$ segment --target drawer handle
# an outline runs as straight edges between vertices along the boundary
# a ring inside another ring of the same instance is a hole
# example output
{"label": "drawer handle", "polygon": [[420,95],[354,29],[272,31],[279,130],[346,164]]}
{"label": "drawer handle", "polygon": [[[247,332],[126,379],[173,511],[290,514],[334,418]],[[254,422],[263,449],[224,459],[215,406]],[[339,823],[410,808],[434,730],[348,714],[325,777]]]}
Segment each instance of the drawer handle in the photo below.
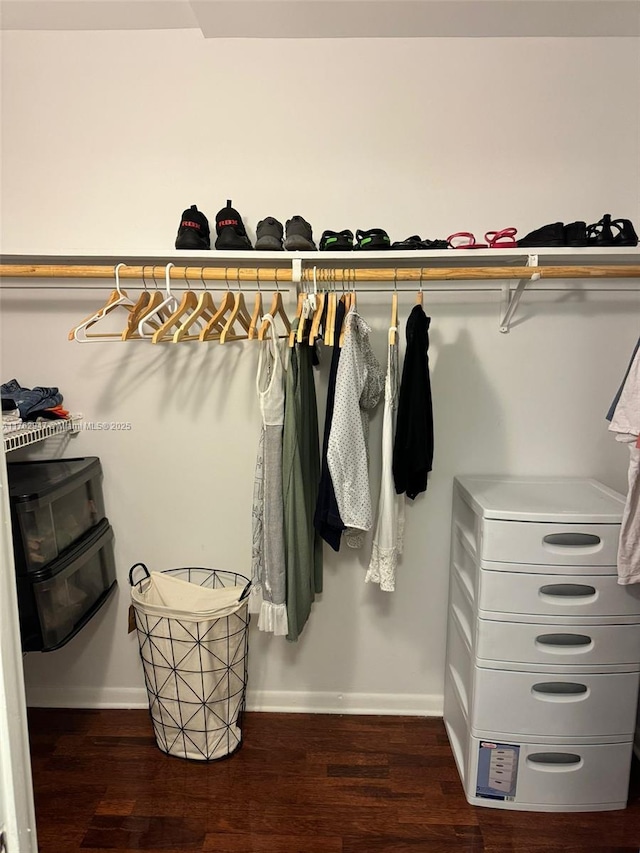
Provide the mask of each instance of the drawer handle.
{"label": "drawer handle", "polygon": [[565,772],[577,770],[583,766],[583,759],[579,755],[572,753],[563,753],[557,752],[546,753],[543,752],[530,754],[525,761],[531,769],[549,772]]}
{"label": "drawer handle", "polygon": [[534,697],[540,701],[557,702],[572,702],[584,700],[589,694],[589,688],[585,685],[580,683],[566,682],[543,682],[532,685],[531,691]]}
{"label": "drawer handle", "polygon": [[560,598],[579,598],[587,600],[594,600],[596,596],[596,590],[593,586],[582,584],[559,583],[557,584],[548,584],[540,587],[539,592],[542,595]]}
{"label": "drawer handle", "polygon": [[544,634],[536,637],[536,645],[544,647],[543,651],[561,653],[570,653],[578,649],[582,652],[590,650],[593,646],[592,639],[587,635],[564,633],[556,633],[554,634]]}
{"label": "drawer handle", "polygon": [[601,544],[601,539],[598,535],[579,532],[566,532],[562,533],[556,533],[545,535],[542,542],[546,545],[563,548],[592,548]]}

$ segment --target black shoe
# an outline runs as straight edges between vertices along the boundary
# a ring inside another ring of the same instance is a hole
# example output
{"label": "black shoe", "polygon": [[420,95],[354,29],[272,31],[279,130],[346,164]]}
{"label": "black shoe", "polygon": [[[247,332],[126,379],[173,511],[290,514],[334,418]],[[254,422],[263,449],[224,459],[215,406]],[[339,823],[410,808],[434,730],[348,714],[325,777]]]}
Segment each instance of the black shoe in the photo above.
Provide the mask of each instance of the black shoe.
{"label": "black shoe", "polygon": [[219,211],[216,217],[216,228],[217,238],[215,244],[215,248],[221,250],[229,249],[234,250],[250,250],[253,248],[247,234],[240,214],[233,208],[231,200],[227,200],[227,206]]}
{"label": "black shoe", "polygon": [[390,248],[390,239],[387,233],[383,229],[375,228],[366,231],[360,230],[356,231],[357,244],[355,250],[382,250]]}
{"label": "black shoe", "polygon": [[439,239],[430,240],[426,238],[423,242],[423,246],[425,249],[434,250],[447,249],[449,248],[449,244],[447,240]]}
{"label": "black shoe", "polygon": [[[588,245],[593,246],[616,246],[620,247],[629,246],[634,246],[638,244],[638,237],[630,220],[624,219],[612,220],[610,214],[605,214],[599,222],[591,225],[587,227]],[[615,235],[612,229],[616,228],[617,233]]]}
{"label": "black shoe", "polygon": [[555,223],[546,225],[529,233],[523,238],[517,241],[518,247],[560,247],[565,245],[564,240],[564,226],[562,222]]}
{"label": "black shoe", "polygon": [[284,243],[285,249],[289,251],[315,251],[316,247],[312,237],[312,226],[301,216],[297,215],[286,221],[286,237]]}
{"label": "black shoe", "polygon": [[392,244],[390,248],[396,250],[419,250],[424,248],[422,240],[419,235],[413,235],[402,241],[397,241]]}
{"label": "black shoe", "polygon": [[586,222],[582,221],[577,221],[564,226],[564,245],[571,247],[583,247],[588,245],[588,240]]}
{"label": "black shoe", "polygon": [[599,222],[589,225],[587,228],[588,246],[614,246],[614,237],[611,226],[611,214],[605,214]]}
{"label": "black shoe", "polygon": [[278,251],[283,251],[283,226],[278,220],[272,217],[267,217],[258,223],[256,232],[257,236],[255,247],[256,250]]}
{"label": "black shoe", "polygon": [[175,243],[175,248],[182,250],[210,250],[210,230],[208,221],[205,215],[197,209],[197,205],[193,205],[183,212]]}
{"label": "black shoe", "polygon": [[617,234],[614,237],[614,246],[636,246],[638,243],[638,236],[631,221],[628,219],[618,219],[611,222],[612,227],[619,229]]}
{"label": "black shoe", "polygon": [[339,232],[328,230],[324,231],[321,237],[319,247],[320,251],[349,251],[353,250],[353,245],[354,235],[350,230],[346,229]]}

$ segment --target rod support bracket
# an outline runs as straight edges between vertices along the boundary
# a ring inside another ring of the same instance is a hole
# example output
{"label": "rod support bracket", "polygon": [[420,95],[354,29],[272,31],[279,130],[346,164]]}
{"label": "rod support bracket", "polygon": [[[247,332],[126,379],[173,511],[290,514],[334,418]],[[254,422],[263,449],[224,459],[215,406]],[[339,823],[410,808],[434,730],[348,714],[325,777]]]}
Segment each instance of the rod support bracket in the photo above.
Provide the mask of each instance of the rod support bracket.
{"label": "rod support bracket", "polygon": [[[511,293],[511,286],[509,282],[503,283],[502,292],[501,315],[499,323],[499,331],[504,334],[509,333],[512,320],[528,283],[539,280],[542,275],[538,272],[533,272],[530,278],[520,279],[514,291]],[[537,254],[528,254],[527,266],[532,267],[538,267],[538,263],[539,259]]]}
{"label": "rod support bracket", "polygon": [[292,258],[292,282],[294,285],[296,293],[300,291],[302,278],[302,260],[299,258]]}

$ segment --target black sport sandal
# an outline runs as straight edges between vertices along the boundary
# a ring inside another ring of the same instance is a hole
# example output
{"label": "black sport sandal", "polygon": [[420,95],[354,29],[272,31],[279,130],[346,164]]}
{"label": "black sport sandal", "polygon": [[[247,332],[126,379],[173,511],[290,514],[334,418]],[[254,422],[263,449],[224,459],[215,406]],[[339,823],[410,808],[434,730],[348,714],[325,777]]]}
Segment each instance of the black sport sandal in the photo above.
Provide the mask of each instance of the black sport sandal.
{"label": "black sport sandal", "polygon": [[357,245],[355,247],[356,250],[382,250],[390,248],[390,239],[387,233],[383,229],[375,228],[364,231],[362,230],[356,230]]}
{"label": "black sport sandal", "polygon": [[322,235],[320,240],[319,247],[320,251],[349,251],[353,250],[353,245],[354,235],[350,230],[346,229],[339,232],[329,230],[325,230]]}

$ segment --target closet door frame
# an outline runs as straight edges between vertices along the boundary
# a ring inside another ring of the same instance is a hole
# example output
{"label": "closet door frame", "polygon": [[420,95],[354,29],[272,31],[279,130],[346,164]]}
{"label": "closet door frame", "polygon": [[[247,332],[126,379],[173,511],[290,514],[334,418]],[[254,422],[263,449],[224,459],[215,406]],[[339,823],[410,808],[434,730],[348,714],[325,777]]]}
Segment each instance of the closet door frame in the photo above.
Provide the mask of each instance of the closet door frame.
{"label": "closet door frame", "polygon": [[37,842],[28,734],[23,668],[11,530],[5,453],[0,451],[0,833],[4,833],[4,850],[8,853],[37,853]]}

